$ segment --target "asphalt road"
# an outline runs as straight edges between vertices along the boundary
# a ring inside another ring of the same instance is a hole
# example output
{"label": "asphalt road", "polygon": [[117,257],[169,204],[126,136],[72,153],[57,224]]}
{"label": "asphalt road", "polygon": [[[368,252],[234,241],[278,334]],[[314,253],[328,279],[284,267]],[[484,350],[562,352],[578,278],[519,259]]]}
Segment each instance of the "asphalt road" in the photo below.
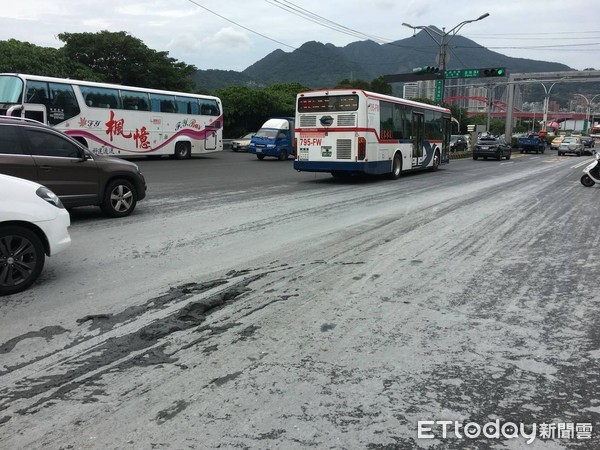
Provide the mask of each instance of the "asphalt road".
{"label": "asphalt road", "polygon": [[[510,161],[455,160],[435,173],[414,173],[395,181],[366,178],[347,180],[292,171],[292,161],[256,160],[252,155],[225,152],[185,161],[137,160],[149,183],[148,196],[130,218],[107,220],[93,207],[72,213],[72,248],[49,259],[39,282],[28,291],[0,299],[0,448],[149,448],[358,448],[381,449],[438,448],[600,448],[600,296],[597,258],[600,187],[584,188],[579,181],[586,158],[557,157],[555,151],[541,155],[514,155]],[[488,423],[525,425],[521,434],[506,428],[497,436],[474,432]],[[441,423],[419,425],[419,421],[451,421],[446,438]],[[544,440],[542,430],[554,433]]]}

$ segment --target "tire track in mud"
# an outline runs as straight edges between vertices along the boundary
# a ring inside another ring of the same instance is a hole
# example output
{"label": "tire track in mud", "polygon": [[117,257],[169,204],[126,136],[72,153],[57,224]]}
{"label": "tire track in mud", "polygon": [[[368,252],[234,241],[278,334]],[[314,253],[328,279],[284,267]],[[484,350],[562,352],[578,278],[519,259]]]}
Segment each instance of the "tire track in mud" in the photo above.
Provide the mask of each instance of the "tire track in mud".
{"label": "tire track in mud", "polygon": [[[212,313],[235,302],[249,290],[248,286],[265,276],[268,271],[259,273],[232,272],[228,278],[213,280],[203,283],[189,283],[172,289],[167,293],[149,301],[145,304],[129,308],[116,315],[98,315],[82,317],[79,322],[89,324],[89,336],[81,338],[59,351],[16,367],[10,367],[0,375],[0,414],[9,414],[0,418],[0,424],[8,422],[11,414],[30,414],[49,402],[64,399],[73,391],[85,385],[94,387],[105,373],[123,370],[128,367],[169,363],[173,363],[178,360],[165,352],[166,341],[172,334],[200,327]],[[13,347],[13,342],[7,342],[0,347],[7,352]],[[25,339],[40,333],[29,333],[13,340]],[[230,323],[228,327],[234,327],[237,323]],[[94,336],[94,330],[100,333]]]}

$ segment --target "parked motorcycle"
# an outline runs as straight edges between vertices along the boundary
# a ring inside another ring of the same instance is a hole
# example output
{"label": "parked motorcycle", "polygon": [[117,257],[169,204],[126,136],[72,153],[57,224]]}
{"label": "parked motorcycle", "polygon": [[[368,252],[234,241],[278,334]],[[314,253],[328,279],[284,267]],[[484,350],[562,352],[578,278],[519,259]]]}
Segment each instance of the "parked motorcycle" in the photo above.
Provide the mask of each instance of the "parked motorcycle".
{"label": "parked motorcycle", "polygon": [[583,185],[587,187],[591,187],[596,183],[600,183],[600,153],[593,152],[596,160],[584,168],[584,174],[580,180]]}

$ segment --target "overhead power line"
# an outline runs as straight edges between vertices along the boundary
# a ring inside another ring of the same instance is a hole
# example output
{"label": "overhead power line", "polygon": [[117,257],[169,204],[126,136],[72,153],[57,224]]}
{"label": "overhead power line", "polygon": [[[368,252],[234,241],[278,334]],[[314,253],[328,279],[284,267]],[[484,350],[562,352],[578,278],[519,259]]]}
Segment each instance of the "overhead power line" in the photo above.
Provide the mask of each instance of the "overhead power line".
{"label": "overhead power line", "polygon": [[389,39],[373,35],[366,34],[333,21],[297,5],[287,0],[264,0],[268,3],[290,13],[303,18],[311,22],[338,32],[363,39],[373,40],[378,43],[392,43]]}
{"label": "overhead power line", "polygon": [[297,48],[288,44],[282,42],[265,35],[247,27],[236,22],[200,4],[193,0],[187,0],[191,3],[218,17],[239,27],[252,33],[262,37],[266,39],[284,46],[292,49],[297,50]]}

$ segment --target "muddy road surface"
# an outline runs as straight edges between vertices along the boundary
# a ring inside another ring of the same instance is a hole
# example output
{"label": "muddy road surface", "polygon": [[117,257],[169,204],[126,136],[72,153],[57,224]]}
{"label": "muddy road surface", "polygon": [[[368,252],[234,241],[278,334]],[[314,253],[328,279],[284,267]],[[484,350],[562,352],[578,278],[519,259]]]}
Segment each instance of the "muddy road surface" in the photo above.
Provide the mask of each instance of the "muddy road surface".
{"label": "muddy road surface", "polygon": [[49,260],[40,281],[28,291],[0,299],[0,449],[193,448],[354,449],[471,448],[600,448],[600,316],[599,259],[600,187],[584,188],[579,182],[581,159],[546,155],[516,155],[507,162],[458,160],[436,172],[408,175],[396,181],[364,179],[340,180],[291,172],[263,183],[244,173],[241,186],[167,191],[169,185],[149,163],[144,169],[156,189],[131,217],[112,221],[87,210],[73,214],[71,249]]}

